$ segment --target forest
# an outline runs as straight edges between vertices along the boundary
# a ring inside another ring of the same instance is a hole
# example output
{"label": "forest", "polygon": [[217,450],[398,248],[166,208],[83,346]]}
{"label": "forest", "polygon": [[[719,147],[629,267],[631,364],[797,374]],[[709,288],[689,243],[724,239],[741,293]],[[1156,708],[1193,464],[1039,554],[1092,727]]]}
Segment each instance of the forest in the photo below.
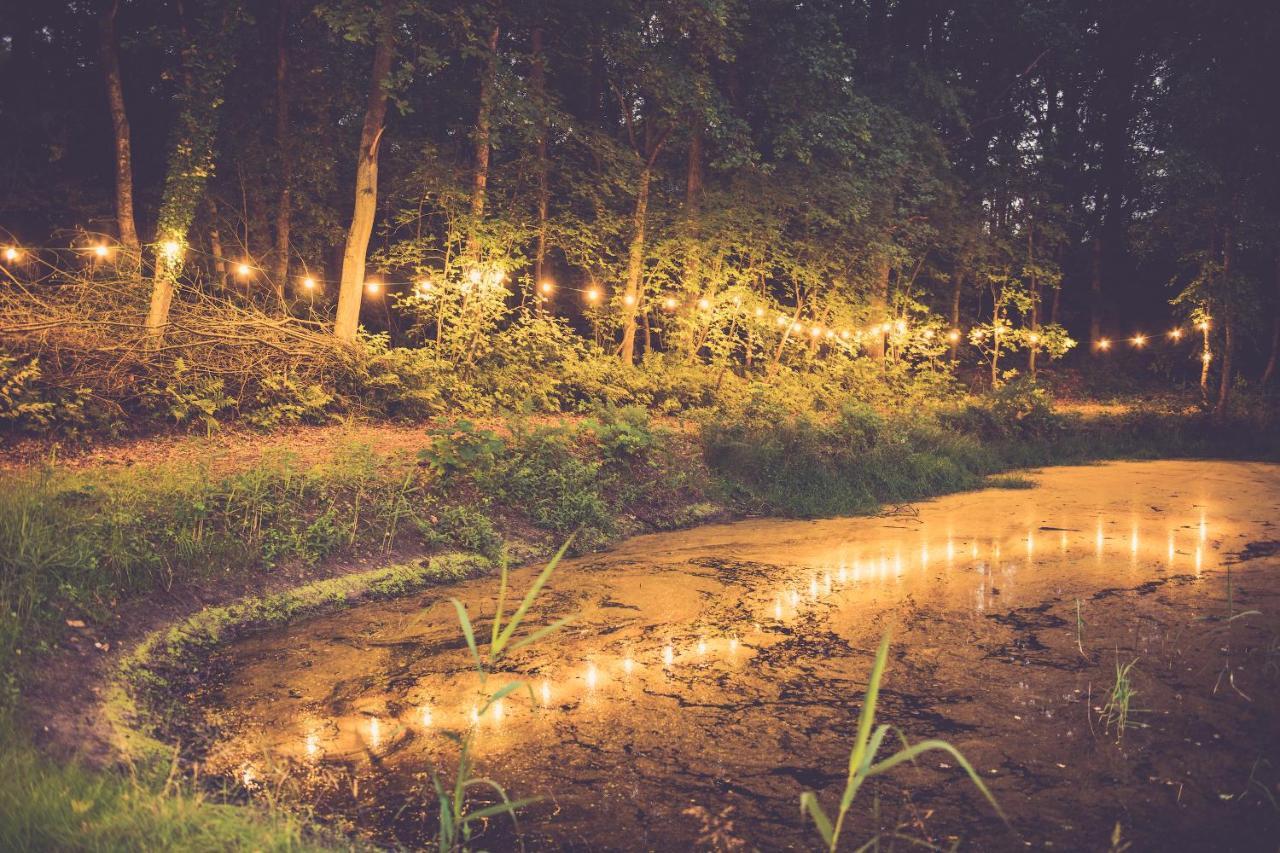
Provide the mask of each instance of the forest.
{"label": "forest", "polygon": [[1280,109],[1280,3],[1244,0],[8,0],[0,24],[0,850],[702,849],[1272,849],[1280,831],[1280,547]]}

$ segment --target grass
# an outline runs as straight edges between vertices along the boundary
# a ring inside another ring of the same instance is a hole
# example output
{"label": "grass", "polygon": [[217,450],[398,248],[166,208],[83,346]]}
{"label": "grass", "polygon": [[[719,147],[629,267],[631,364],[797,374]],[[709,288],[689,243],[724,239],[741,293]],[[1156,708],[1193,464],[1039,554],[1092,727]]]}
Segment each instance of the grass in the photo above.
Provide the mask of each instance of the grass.
{"label": "grass", "polygon": [[[805,792],[800,799],[801,811],[810,817],[830,853],[837,851],[850,813],[859,790],[866,781],[914,759],[925,752],[942,751],[950,755],[965,772],[972,783],[1007,824],[1007,819],[993,795],[964,756],[947,741],[932,739],[910,744],[902,733],[898,732],[904,748],[879,761],[876,757],[886,736],[896,729],[887,724],[875,725],[876,705],[889,650],[890,638],[886,633],[879,645],[859,718],[854,745],[849,755],[845,786],[833,821],[812,792]],[[857,849],[861,851],[877,845],[881,838],[879,834]],[[905,841],[920,843],[913,839],[903,837]]]}
{"label": "grass", "polygon": [[1115,680],[1109,691],[1107,700],[1099,713],[1108,733],[1114,730],[1117,742],[1121,742],[1127,729],[1143,725],[1132,720],[1131,716],[1136,710],[1132,703],[1137,694],[1132,677],[1133,669],[1138,661],[1137,657],[1124,665],[1117,659],[1115,665]]}
{"label": "grass", "polygon": [[984,483],[984,487],[1008,490],[1025,490],[1034,489],[1037,485],[1035,480],[1019,475],[999,475],[987,477]]}
{"label": "grass", "polygon": [[102,850],[141,851],[241,850],[246,851],[329,851],[357,849],[356,845],[320,833],[306,817],[283,809],[251,809],[229,804],[182,779],[172,764],[118,771],[90,769],[75,762],[59,762],[41,756],[34,747],[8,734],[0,734],[0,850],[98,851]]}

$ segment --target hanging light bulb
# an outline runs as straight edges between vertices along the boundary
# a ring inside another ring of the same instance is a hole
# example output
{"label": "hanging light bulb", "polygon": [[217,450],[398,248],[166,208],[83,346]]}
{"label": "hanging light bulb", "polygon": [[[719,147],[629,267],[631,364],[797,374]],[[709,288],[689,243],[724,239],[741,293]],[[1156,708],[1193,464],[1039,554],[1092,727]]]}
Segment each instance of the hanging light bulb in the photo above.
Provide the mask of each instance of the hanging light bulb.
{"label": "hanging light bulb", "polygon": [[96,257],[104,259],[110,255],[110,248],[104,244],[99,244],[94,247],[93,251]]}
{"label": "hanging light bulb", "polygon": [[1140,333],[1131,338],[1132,342],[1135,347],[1140,348],[1144,346],[1147,340],[1145,335]]}
{"label": "hanging light bulb", "polygon": [[1209,318],[1204,318],[1196,324],[1197,328],[1202,331],[1207,331],[1210,325]]}
{"label": "hanging light bulb", "polygon": [[1040,337],[1038,333],[1034,332],[1031,332],[1028,337],[1029,342],[1034,345],[1039,343]]}
{"label": "hanging light bulb", "polygon": [[1169,332],[1169,337],[1175,341],[1179,341],[1181,338],[1183,333],[1180,328],[1175,328]]}
{"label": "hanging light bulb", "polygon": [[553,283],[549,280],[544,279],[539,286],[541,291],[544,295],[549,294],[553,291],[554,287]]}
{"label": "hanging light bulb", "polygon": [[1104,351],[1109,349],[1111,344],[1110,340],[1106,338],[1102,338],[1098,340],[1097,344],[1097,348]]}
{"label": "hanging light bulb", "polygon": [[585,293],[586,299],[590,302],[596,302],[600,297],[600,291],[595,288],[590,288]]}
{"label": "hanging light bulb", "polygon": [[381,286],[379,282],[375,281],[370,281],[366,283],[366,289],[370,295],[376,295],[379,293]]}
{"label": "hanging light bulb", "polygon": [[905,321],[900,319],[895,324],[895,328],[898,333],[905,333],[907,325]]}
{"label": "hanging light bulb", "polygon": [[707,310],[711,307],[711,303],[707,298],[703,297],[698,300],[697,305],[700,310]]}
{"label": "hanging light bulb", "polygon": [[182,247],[178,241],[170,239],[164,242],[161,247],[164,255],[168,260],[172,261],[177,259],[181,253]]}
{"label": "hanging light bulb", "polygon": [[934,336],[934,330],[931,328],[926,328],[923,333],[923,337],[927,340],[931,340]]}
{"label": "hanging light bulb", "polygon": [[1206,363],[1210,362],[1212,357],[1211,353],[1206,352],[1201,355],[1201,360]]}
{"label": "hanging light bulb", "polygon": [[819,325],[815,325],[810,328],[810,333],[812,337],[819,337],[822,333],[822,329]]}
{"label": "hanging light bulb", "polygon": [[959,341],[960,337],[960,332],[954,329],[949,331],[947,337],[950,342],[955,343]]}
{"label": "hanging light bulb", "polygon": [[624,304],[628,306],[632,306],[635,304],[636,300],[635,296],[631,294],[625,294],[623,300]]}
{"label": "hanging light bulb", "polygon": [[845,329],[840,332],[841,339],[848,340],[851,336],[851,332],[847,329]]}
{"label": "hanging light bulb", "polygon": [[4,254],[5,260],[11,263],[15,261],[20,257],[21,253],[19,250],[11,246],[5,249]]}
{"label": "hanging light bulb", "polygon": [[678,305],[677,300],[671,297],[667,297],[663,303],[664,308],[669,311],[674,311]]}
{"label": "hanging light bulb", "polygon": [[237,267],[237,274],[242,278],[248,277],[250,275],[251,269],[249,265],[241,262]]}
{"label": "hanging light bulb", "polygon": [[777,318],[777,325],[784,325],[788,322],[788,318],[784,314],[779,314]]}
{"label": "hanging light bulb", "polygon": [[315,280],[310,277],[305,277],[302,282],[305,289],[309,290],[313,290],[315,288],[316,284]]}
{"label": "hanging light bulb", "polygon": [[792,325],[792,331],[796,332],[800,332],[804,326],[799,322],[794,322]]}
{"label": "hanging light bulb", "polygon": [[754,312],[755,317],[759,318],[763,317],[765,313],[765,309],[762,307],[757,307]]}

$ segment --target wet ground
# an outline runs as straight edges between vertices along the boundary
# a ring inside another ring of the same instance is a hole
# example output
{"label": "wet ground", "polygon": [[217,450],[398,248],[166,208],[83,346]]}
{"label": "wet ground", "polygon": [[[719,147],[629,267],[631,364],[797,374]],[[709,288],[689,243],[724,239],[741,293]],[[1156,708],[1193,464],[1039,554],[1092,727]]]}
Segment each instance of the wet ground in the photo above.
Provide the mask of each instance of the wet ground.
{"label": "wet ground", "polygon": [[[1280,468],[1264,464],[1178,461],[1048,469],[1031,475],[1036,489],[973,492],[899,508],[880,517],[805,521],[756,520],[636,538],[609,552],[562,563],[530,624],[573,614],[571,627],[513,658],[508,669],[531,686],[476,718],[477,687],[449,596],[457,595],[474,614],[492,614],[497,580],[487,579],[312,619],[240,642],[218,653],[192,713],[215,736],[205,747],[206,767],[258,790],[288,788],[325,816],[387,843],[425,844],[434,833],[430,773],[451,773],[457,748],[447,734],[475,727],[479,770],[516,796],[545,798],[522,813],[521,838],[529,849],[814,848],[818,837],[797,808],[801,791],[814,790],[834,809],[876,645],[886,630],[894,637],[878,715],[912,740],[943,736],[965,752],[1012,819],[1006,828],[946,755],[935,753],[863,789],[847,832],[850,849],[880,831],[977,849],[1109,849],[1115,825],[1135,850],[1276,850],[1280,837]],[[1131,726],[1120,735],[1102,716],[1117,666],[1134,660]],[[498,850],[515,846],[509,822],[492,825],[481,843]],[[514,573],[520,593],[537,568]]]}

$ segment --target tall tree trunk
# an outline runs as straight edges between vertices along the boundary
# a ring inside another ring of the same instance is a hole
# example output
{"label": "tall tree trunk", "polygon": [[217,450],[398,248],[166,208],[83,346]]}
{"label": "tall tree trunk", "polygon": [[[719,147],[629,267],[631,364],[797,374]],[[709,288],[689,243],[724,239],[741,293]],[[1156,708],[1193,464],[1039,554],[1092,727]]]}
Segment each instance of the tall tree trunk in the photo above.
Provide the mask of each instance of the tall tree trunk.
{"label": "tall tree trunk", "polygon": [[685,289],[692,294],[697,293],[701,286],[701,267],[700,224],[701,200],[703,189],[702,161],[703,157],[703,131],[701,125],[695,125],[692,129],[688,154],[686,185],[686,209],[687,233],[689,244],[685,270]]}
{"label": "tall tree trunk", "polygon": [[471,202],[471,221],[467,253],[473,262],[480,260],[478,230],[484,216],[490,162],[492,109],[497,71],[497,48],[501,29],[495,23],[488,37],[484,71],[480,83],[480,96],[475,129],[473,162],[474,166]]}
{"label": "tall tree trunk", "polygon": [[290,255],[291,205],[291,191],[293,162],[289,131],[288,64],[287,38],[290,12],[290,0],[279,0],[276,39],[275,97],[276,102],[275,141],[280,170],[275,224],[276,252],[273,273],[273,282],[277,298],[285,306]]}
{"label": "tall tree trunk", "polygon": [[[870,307],[872,325],[879,327],[887,319],[891,266],[889,256],[885,255],[878,259]],[[868,338],[867,352],[871,358],[885,361],[887,354],[886,338],[890,331],[886,327],[883,332],[872,335]]]}
{"label": "tall tree trunk", "polygon": [[[232,19],[223,11],[202,8],[194,19],[199,33],[192,35],[184,3],[177,3],[182,32],[181,78],[184,98],[176,120],[157,224],[158,253],[153,274],[151,298],[145,327],[152,346],[157,345],[163,336],[196,209],[214,172],[216,129],[226,72],[230,66],[230,56],[213,48],[232,35]],[[192,73],[198,65],[201,74]]]}
{"label": "tall tree trunk", "polygon": [[642,169],[639,177],[636,201],[633,216],[633,233],[629,249],[627,278],[624,293],[624,304],[626,312],[623,328],[623,337],[619,352],[622,361],[630,366],[634,361],[636,322],[637,311],[642,310],[640,295],[645,246],[645,235],[648,201],[652,170],[652,162],[647,162]]}
{"label": "tall tree trunk", "polygon": [[1260,385],[1265,386],[1272,380],[1275,375],[1280,357],[1280,248],[1275,248],[1273,253],[1275,300],[1273,322],[1273,331],[1269,358],[1260,379]]}
{"label": "tall tree trunk", "polygon": [[531,73],[531,81],[540,115],[536,146],[538,187],[537,202],[537,236],[535,249],[533,282],[535,306],[539,304],[540,287],[544,279],[549,205],[549,174],[548,143],[549,129],[547,96],[545,82],[545,57],[543,41],[543,28],[539,26],[533,29],[531,35],[533,59]]}
{"label": "tall tree trunk", "polygon": [[1235,306],[1230,291],[1230,279],[1234,248],[1232,227],[1229,223],[1224,229],[1223,238],[1221,281],[1228,291],[1222,301],[1223,307],[1223,328],[1224,338],[1221,368],[1217,400],[1213,412],[1213,418],[1220,420],[1225,416],[1228,407],[1233,377],[1234,331],[1234,320]]}
{"label": "tall tree trunk", "polygon": [[216,203],[212,196],[206,196],[206,206],[209,219],[209,235],[210,248],[213,258],[214,271],[218,281],[219,287],[225,291],[228,285],[228,270],[218,226]]}
{"label": "tall tree trunk", "polygon": [[120,0],[108,0],[101,14],[100,53],[113,129],[115,157],[115,182],[117,223],[120,243],[135,261],[140,250],[133,209],[132,167],[130,131],[124,100],[119,62],[115,24]]}
{"label": "tall tree trunk", "polygon": [[[1039,307],[1040,295],[1038,277],[1035,270],[1033,233],[1033,226],[1029,221],[1027,232],[1027,262],[1029,267],[1031,300],[1029,315],[1030,327],[1033,335],[1038,335],[1039,325]],[[1028,358],[1028,369],[1031,380],[1035,382],[1037,374],[1038,339],[1030,342]]]}
{"label": "tall tree trunk", "polygon": [[1103,304],[1102,299],[1102,239],[1095,236],[1092,241],[1091,254],[1091,271],[1089,317],[1089,335],[1091,347],[1096,347],[1101,338]]}
{"label": "tall tree trunk", "polygon": [[394,49],[394,33],[392,22],[395,0],[385,0],[379,14],[372,73],[357,159],[355,195],[353,214],[344,252],[334,332],[338,340],[355,341],[358,324],[365,274],[366,255],[376,213],[378,154],[387,108],[387,85]]}
{"label": "tall tree trunk", "polygon": [[[950,315],[950,325],[949,340],[951,334],[958,332],[960,327],[961,299],[965,273],[962,266],[957,263],[952,272],[952,285]],[[950,340],[950,361],[955,362],[958,358],[960,339],[958,335],[954,340]]]}

